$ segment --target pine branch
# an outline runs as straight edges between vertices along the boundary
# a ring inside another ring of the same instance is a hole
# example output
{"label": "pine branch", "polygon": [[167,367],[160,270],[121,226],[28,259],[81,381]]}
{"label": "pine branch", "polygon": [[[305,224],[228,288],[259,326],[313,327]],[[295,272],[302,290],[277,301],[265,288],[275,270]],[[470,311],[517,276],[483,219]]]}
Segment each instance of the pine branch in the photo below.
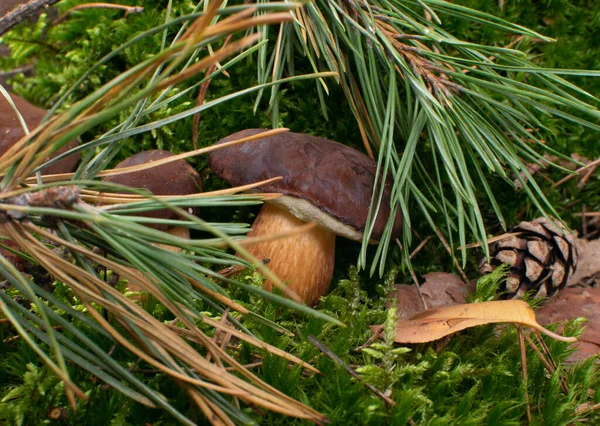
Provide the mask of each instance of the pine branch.
{"label": "pine branch", "polygon": [[46,9],[50,6],[59,2],[61,0],[32,0],[24,4],[18,6],[13,10],[5,14],[0,20],[0,36],[1,36],[15,26],[28,19],[34,19]]}

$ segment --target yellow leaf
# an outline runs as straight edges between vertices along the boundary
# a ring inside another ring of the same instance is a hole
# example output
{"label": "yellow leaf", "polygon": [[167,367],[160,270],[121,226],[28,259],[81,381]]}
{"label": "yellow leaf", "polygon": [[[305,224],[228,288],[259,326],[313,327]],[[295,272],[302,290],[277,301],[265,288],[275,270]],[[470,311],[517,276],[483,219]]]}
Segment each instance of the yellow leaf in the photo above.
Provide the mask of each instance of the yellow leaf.
{"label": "yellow leaf", "polygon": [[446,306],[428,310],[419,313],[407,320],[398,322],[395,340],[398,343],[423,343],[433,341],[470,327],[494,323],[512,323],[533,328],[557,340],[568,342],[576,341],[576,338],[560,336],[546,329],[537,323],[533,309],[525,302],[518,300],[508,300]]}

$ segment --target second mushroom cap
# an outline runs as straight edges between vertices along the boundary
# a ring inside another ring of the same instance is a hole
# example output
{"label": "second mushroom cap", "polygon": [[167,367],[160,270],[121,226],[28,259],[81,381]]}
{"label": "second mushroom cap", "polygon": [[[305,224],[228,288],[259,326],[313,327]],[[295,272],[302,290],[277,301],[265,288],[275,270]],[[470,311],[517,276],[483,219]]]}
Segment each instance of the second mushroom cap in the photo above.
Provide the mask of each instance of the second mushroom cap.
{"label": "second mushroom cap", "polygon": [[[144,170],[107,177],[105,181],[136,188],[146,189],[155,195],[186,195],[201,192],[201,178],[191,165],[184,160],[178,160]],[[148,163],[175,155],[167,150],[151,150],[135,154],[119,163],[115,169],[139,165]],[[177,213],[168,209],[162,209],[141,214],[141,216],[166,219],[178,219]],[[156,229],[166,230],[167,226],[152,225]]]}

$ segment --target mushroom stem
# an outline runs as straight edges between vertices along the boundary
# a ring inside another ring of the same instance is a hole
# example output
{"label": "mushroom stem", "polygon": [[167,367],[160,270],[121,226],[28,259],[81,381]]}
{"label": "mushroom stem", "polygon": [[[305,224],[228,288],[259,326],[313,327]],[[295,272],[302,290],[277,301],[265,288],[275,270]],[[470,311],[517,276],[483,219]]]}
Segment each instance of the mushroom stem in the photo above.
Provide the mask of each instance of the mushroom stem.
{"label": "mushroom stem", "polygon": [[[290,237],[248,245],[246,249],[257,258],[261,260],[269,259],[268,268],[285,283],[309,305],[314,305],[320,297],[327,293],[333,276],[335,253],[335,234],[320,226],[316,226],[310,230]],[[248,237],[258,237],[289,232],[306,223],[284,210],[270,203],[265,203],[262,208],[253,225]],[[272,290],[272,283],[267,280],[264,284],[265,289]]]}
{"label": "mushroom stem", "polygon": [[[164,231],[165,232],[177,237],[190,240],[190,233],[189,228],[180,226],[178,227],[174,227],[168,230]],[[165,244],[156,243],[155,246],[163,248],[170,251],[177,252],[181,250],[179,247],[172,246]]]}

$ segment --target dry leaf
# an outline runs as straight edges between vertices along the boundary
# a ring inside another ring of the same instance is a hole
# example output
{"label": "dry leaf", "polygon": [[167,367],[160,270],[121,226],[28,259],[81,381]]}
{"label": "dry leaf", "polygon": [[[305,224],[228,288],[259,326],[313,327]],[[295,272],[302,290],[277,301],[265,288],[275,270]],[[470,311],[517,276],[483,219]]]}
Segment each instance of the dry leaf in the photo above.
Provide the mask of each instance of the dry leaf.
{"label": "dry leaf", "polygon": [[596,281],[600,278],[600,240],[595,240],[577,239],[576,244],[578,252],[578,264],[576,270],[569,280],[568,286],[586,286]]}
{"label": "dry leaf", "polygon": [[494,323],[512,323],[530,327],[558,340],[569,342],[577,341],[573,338],[560,336],[547,330],[537,323],[535,313],[527,303],[519,300],[507,300],[448,306],[432,309],[419,313],[408,320],[398,322],[395,342],[401,343],[421,343],[430,342],[470,327]]}
{"label": "dry leaf", "polygon": [[543,324],[557,323],[572,320],[581,317],[585,317],[589,321],[584,332],[576,344],[579,350],[569,357],[569,361],[573,362],[585,359],[600,352],[600,288],[590,288],[574,287],[563,290],[558,296],[547,301],[544,306],[537,311],[537,316],[540,323]]}
{"label": "dry leaf", "polygon": [[[442,272],[434,272],[424,275],[425,280],[421,287],[421,291],[426,302],[429,308],[437,307],[455,304],[461,304],[465,302],[465,297],[475,290],[475,281],[466,284],[460,277],[454,274]],[[416,285],[397,284],[394,291],[390,293],[390,297],[395,298],[398,309],[400,321],[408,318],[424,310],[423,304],[417,290]]]}

